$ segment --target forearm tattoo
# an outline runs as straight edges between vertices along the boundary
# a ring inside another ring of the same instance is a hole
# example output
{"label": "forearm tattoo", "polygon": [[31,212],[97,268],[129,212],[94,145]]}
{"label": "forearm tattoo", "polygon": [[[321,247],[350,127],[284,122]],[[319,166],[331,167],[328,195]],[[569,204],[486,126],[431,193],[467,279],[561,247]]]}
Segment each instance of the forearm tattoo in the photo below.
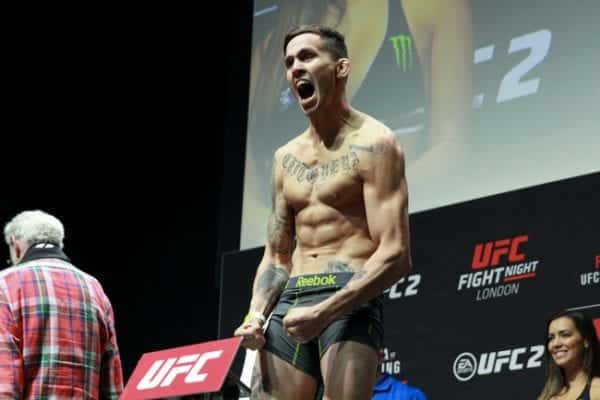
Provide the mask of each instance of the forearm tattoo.
{"label": "forearm tattoo", "polygon": [[258,276],[254,290],[254,295],[259,297],[265,301],[267,305],[267,309],[271,308],[283,290],[289,278],[289,273],[283,268],[279,267],[272,263],[271,262],[259,276]]}

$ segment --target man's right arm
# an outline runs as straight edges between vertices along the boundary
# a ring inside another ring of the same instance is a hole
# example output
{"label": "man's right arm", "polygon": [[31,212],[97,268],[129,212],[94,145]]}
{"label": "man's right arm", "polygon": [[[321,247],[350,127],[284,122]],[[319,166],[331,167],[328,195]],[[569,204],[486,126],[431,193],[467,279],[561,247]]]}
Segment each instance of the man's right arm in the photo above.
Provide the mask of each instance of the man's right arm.
{"label": "man's right arm", "polygon": [[[249,312],[244,324],[237,329],[235,334],[244,336],[251,332],[255,332],[257,328],[261,328],[265,319],[271,311],[288,281],[292,266],[291,259],[294,242],[294,218],[293,211],[285,199],[283,192],[283,172],[280,163],[279,150],[275,155],[273,163],[272,186],[272,212],[267,223],[267,239],[262,260],[259,264],[254,280]],[[258,347],[250,345],[251,348]]]}
{"label": "man's right arm", "polygon": [[24,391],[23,357],[20,348],[22,345],[17,336],[17,327],[14,320],[9,301],[5,293],[6,288],[5,281],[0,280],[0,361],[3,371],[0,375],[0,400],[21,398]]}

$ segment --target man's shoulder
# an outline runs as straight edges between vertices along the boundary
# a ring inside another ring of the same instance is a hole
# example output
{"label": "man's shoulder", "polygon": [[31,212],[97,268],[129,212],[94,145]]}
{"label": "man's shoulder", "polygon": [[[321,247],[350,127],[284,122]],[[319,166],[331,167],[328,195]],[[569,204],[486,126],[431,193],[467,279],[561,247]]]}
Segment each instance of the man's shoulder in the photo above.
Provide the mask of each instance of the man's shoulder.
{"label": "man's shoulder", "polygon": [[43,258],[29,261],[8,268],[4,270],[0,271],[0,279],[6,279],[13,276],[19,276],[34,273],[37,271],[47,270],[64,271],[68,271],[94,283],[99,283],[97,279],[93,276],[80,269],[71,263],[61,259],[49,258]]}
{"label": "man's shoulder", "polygon": [[11,266],[13,267],[9,267],[0,271],[0,279],[5,279],[10,276],[18,272],[17,266]]}
{"label": "man's shoulder", "polygon": [[361,129],[361,131],[353,135],[348,142],[348,146],[351,151],[355,151],[363,161],[386,160],[395,160],[402,156],[402,149],[392,132],[383,125],[376,125],[371,129]]}
{"label": "man's shoulder", "polygon": [[386,124],[367,114],[361,113],[362,120],[359,127],[351,136],[352,141],[359,142],[364,145],[398,144],[398,143],[393,132]]}
{"label": "man's shoulder", "polygon": [[26,263],[14,265],[1,271],[0,272],[0,280],[9,282],[15,280],[22,280],[22,277],[33,273],[37,270],[41,269],[40,263],[31,261]]}

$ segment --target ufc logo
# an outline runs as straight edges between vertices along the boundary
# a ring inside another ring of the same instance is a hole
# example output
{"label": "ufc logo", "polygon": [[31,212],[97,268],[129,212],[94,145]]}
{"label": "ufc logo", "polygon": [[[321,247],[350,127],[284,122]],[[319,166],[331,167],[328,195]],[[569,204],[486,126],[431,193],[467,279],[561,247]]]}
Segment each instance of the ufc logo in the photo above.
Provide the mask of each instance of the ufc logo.
{"label": "ufc logo", "polygon": [[491,242],[477,244],[474,251],[472,263],[472,269],[481,269],[490,266],[496,266],[500,264],[500,261],[503,256],[507,256],[508,261],[512,263],[522,261],[525,259],[525,254],[519,252],[519,246],[523,243],[528,241],[528,235],[523,235],[512,238],[499,240]]}
{"label": "ufc logo", "polygon": [[178,375],[186,374],[184,381],[186,384],[202,382],[206,379],[207,374],[200,372],[208,360],[219,358],[223,352],[222,349],[201,354],[194,354],[155,361],[137,385],[137,390],[144,390],[159,387],[166,387],[170,386]]}
{"label": "ufc logo", "polygon": [[[529,348],[523,347],[515,349],[501,351],[481,354],[478,371],[477,370],[478,375],[486,375],[494,373],[499,373],[506,367],[511,371],[521,370],[525,368],[536,368],[542,365],[541,359],[542,359],[545,349],[544,345],[536,345]],[[528,352],[530,353],[527,358],[527,361],[519,361],[519,356],[527,354]]]}

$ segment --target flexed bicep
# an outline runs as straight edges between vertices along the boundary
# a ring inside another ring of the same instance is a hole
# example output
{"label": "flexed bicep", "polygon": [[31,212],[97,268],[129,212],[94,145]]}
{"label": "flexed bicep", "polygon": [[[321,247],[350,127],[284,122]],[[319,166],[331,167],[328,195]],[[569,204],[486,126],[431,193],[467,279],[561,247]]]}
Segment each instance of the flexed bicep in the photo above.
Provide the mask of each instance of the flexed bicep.
{"label": "flexed bicep", "polygon": [[404,275],[410,267],[410,254],[408,208],[408,190],[405,175],[405,168],[404,155],[401,148],[390,136],[381,140],[376,147],[380,149],[378,153],[373,154],[371,171],[365,176],[364,190],[365,206],[368,227],[373,241],[377,244],[377,250],[374,257],[383,260],[397,259],[402,261],[395,263]]}

